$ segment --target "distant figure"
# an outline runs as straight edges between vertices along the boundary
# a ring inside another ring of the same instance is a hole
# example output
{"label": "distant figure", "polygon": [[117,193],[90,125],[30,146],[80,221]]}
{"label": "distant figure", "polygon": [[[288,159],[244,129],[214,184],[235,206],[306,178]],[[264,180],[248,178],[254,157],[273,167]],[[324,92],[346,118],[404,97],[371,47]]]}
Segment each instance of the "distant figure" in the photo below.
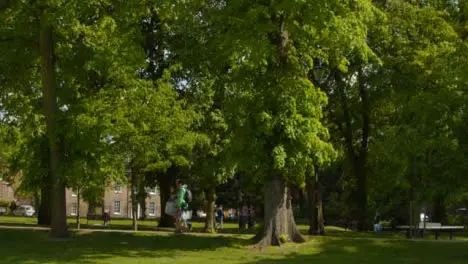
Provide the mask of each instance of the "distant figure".
{"label": "distant figure", "polygon": [[245,205],[243,205],[240,211],[239,224],[239,228],[241,232],[245,231],[248,220],[249,211],[247,206]]}
{"label": "distant figure", "polygon": [[224,213],[223,208],[221,204],[216,211],[216,217],[218,221],[216,228],[223,229],[223,227]]}
{"label": "distant figure", "polygon": [[110,216],[109,211],[110,210],[106,209],[103,214],[102,217],[102,218],[104,222],[104,227],[108,227],[108,225],[110,221]]}
{"label": "distant figure", "polygon": [[251,206],[249,210],[248,219],[248,226],[249,230],[253,228],[255,225],[255,210],[253,206]]}
{"label": "distant figure", "polygon": [[192,223],[188,222],[188,214],[187,214],[189,206],[189,203],[191,199],[191,192],[187,189],[187,185],[181,180],[177,180],[176,184],[177,186],[177,199],[176,206],[177,204],[176,226],[176,232],[182,232],[182,228],[187,228],[189,232],[192,228]]}
{"label": "distant figure", "polygon": [[420,214],[420,222],[424,222],[427,221],[427,217],[428,219],[427,214],[426,216],[424,212]]}
{"label": "distant figure", "polygon": [[231,208],[229,209],[228,210],[228,219],[231,220],[232,220],[233,216],[233,209]]}
{"label": "distant figure", "polygon": [[380,232],[382,231],[382,227],[380,219],[380,217],[377,217],[374,225],[374,231],[376,232]]}

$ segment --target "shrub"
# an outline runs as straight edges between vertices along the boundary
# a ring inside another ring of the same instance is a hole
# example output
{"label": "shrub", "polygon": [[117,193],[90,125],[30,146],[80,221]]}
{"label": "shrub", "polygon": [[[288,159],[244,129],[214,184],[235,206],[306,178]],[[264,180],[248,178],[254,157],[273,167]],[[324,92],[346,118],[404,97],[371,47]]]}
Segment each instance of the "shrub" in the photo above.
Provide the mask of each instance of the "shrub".
{"label": "shrub", "polygon": [[4,199],[0,199],[0,207],[6,207],[6,208],[10,207],[10,201]]}
{"label": "shrub", "polygon": [[463,215],[457,215],[453,216],[449,216],[447,220],[449,225],[466,225],[467,220],[466,219]]}
{"label": "shrub", "polygon": [[284,244],[285,243],[289,241],[289,239],[288,235],[284,234],[281,234],[279,237],[280,242]]}

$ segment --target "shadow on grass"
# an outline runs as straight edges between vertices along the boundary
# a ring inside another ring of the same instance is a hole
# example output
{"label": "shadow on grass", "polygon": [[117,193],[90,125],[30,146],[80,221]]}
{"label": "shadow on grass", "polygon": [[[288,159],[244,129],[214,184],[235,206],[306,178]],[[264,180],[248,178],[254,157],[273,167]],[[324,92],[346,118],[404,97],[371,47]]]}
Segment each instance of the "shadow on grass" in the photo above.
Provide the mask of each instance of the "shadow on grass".
{"label": "shadow on grass", "polygon": [[405,240],[366,239],[321,237],[305,244],[298,249],[293,247],[291,253],[283,252],[282,257],[278,258],[271,258],[257,259],[246,264],[254,264],[315,263],[340,264],[344,263],[351,264],[374,263],[391,264],[400,263],[413,264],[411,263],[437,264],[444,263],[455,264],[468,263],[468,243],[439,243],[417,242]]}
{"label": "shadow on grass", "polygon": [[0,237],[1,241],[0,252],[0,263],[44,263],[49,262],[60,263],[75,262],[86,263],[95,263],[99,260],[118,257],[134,258],[174,258],[182,252],[193,251],[205,251],[215,250],[219,248],[228,247],[234,248],[243,246],[247,244],[248,240],[232,237],[208,236],[179,235],[171,234],[152,234],[112,232],[82,232],[74,233],[73,238],[68,241],[52,241],[48,240],[48,231],[16,230],[0,230]]}

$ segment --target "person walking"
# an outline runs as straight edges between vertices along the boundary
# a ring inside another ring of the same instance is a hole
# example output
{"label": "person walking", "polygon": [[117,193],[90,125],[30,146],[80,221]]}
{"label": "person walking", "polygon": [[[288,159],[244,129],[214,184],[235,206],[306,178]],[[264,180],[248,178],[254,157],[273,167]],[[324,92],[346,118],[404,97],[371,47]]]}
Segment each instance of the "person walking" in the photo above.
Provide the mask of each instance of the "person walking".
{"label": "person walking", "polygon": [[222,205],[220,205],[217,210],[216,213],[216,214],[218,221],[216,228],[219,229],[223,229],[224,212],[223,209]]}
{"label": "person walking", "polygon": [[192,230],[192,223],[188,222],[189,216],[189,202],[191,202],[191,192],[187,189],[187,185],[183,181],[179,179],[176,183],[177,189],[177,197],[176,204],[177,208],[176,221],[176,232],[181,233],[185,227],[189,232]]}

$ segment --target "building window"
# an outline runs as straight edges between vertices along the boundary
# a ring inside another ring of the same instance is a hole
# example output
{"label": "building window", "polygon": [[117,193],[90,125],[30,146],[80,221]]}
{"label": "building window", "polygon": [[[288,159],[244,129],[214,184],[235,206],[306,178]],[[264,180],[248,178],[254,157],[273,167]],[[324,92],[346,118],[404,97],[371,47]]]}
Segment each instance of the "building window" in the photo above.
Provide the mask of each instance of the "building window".
{"label": "building window", "polygon": [[120,201],[114,201],[114,214],[120,214],[121,212]]}
{"label": "building window", "polygon": [[156,187],[152,187],[154,188],[149,188],[149,194],[152,195],[157,195],[158,193],[158,188]]}
{"label": "building window", "polygon": [[76,197],[77,195],[77,194],[76,190],[72,189],[72,197]]}
{"label": "building window", "polygon": [[153,201],[151,201],[149,205],[149,215],[151,216],[155,216],[156,214],[156,203]]}
{"label": "building window", "polygon": [[116,194],[117,193],[121,193],[121,185],[119,184],[115,184],[114,189]]}
{"label": "building window", "polygon": [[77,209],[77,203],[72,203],[71,206],[71,214],[72,216],[76,216],[77,214],[78,207]]}

